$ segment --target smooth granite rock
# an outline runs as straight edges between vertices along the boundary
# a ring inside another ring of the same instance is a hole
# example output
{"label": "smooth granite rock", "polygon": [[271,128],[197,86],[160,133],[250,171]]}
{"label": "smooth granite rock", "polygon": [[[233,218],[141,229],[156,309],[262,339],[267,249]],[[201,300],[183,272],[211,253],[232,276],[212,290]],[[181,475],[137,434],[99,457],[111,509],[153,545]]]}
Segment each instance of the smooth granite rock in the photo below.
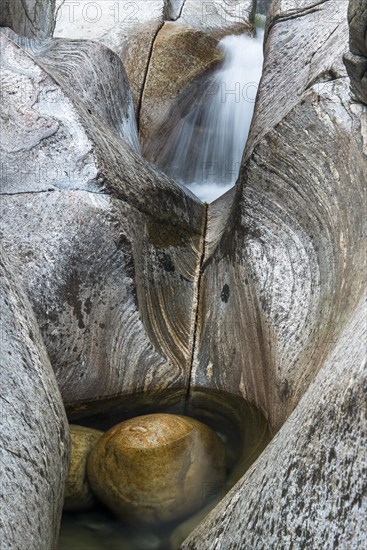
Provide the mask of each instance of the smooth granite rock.
{"label": "smooth granite rock", "polygon": [[350,38],[350,51],[345,54],[344,59],[351,82],[351,89],[354,97],[358,100],[367,104],[367,3],[363,0],[350,0],[349,5],[348,15]]}
{"label": "smooth granite rock", "polygon": [[55,0],[2,0],[0,12],[0,26],[9,27],[18,34],[28,37],[40,37],[44,38],[52,35],[55,23]]}
{"label": "smooth granite rock", "polygon": [[[339,12],[335,12],[335,2],[324,2],[313,8],[304,7],[288,12],[281,2],[272,2],[272,17],[268,22],[265,63],[253,121],[236,190],[229,193],[209,207],[203,273],[200,284],[201,301],[198,316],[198,329],[192,376],[192,386],[211,387],[241,394],[256,403],[268,416],[273,427],[277,429],[283,424],[323,365],[326,357],[352,313],[364,287],[366,217],[364,209],[367,163],[366,151],[367,133],[366,109],[350,101],[348,80],[342,60],[348,33],[346,15],[348,2],[338,2]],[[220,215],[228,210],[226,222]]]}
{"label": "smooth granite rock", "polygon": [[337,343],[330,352],[322,368],[295,410],[259,458],[231,491],[181,546],[182,550],[259,550],[265,548],[337,548],[346,550],[365,547],[365,518],[367,513],[366,484],[366,460],[365,443],[367,436],[366,416],[367,412],[366,390],[367,370],[365,347],[360,342],[366,342],[366,296],[364,296],[350,318]]}
{"label": "smooth granite rock", "polygon": [[78,511],[85,510],[92,507],[95,502],[95,500],[90,488],[87,478],[87,463],[88,455],[99,439],[103,435],[102,431],[97,430],[78,425],[70,424],[71,450],[70,464],[66,484],[65,491],[64,510],[73,511]]}
{"label": "smooth granite rock", "polygon": [[203,423],[188,417],[170,414],[151,414],[130,419],[113,427],[103,435],[89,455],[87,469],[89,482],[93,492],[118,516],[142,523],[151,523],[168,522],[182,518],[194,512],[205,504],[203,488],[209,484],[217,486],[224,482],[225,474],[225,453],[224,446],[215,432]]}
{"label": "smooth granite rock", "polygon": [[1,388],[0,395],[1,429],[0,433],[1,447],[1,509],[0,513],[1,535],[0,544],[2,549],[21,550],[48,550],[56,548],[64,494],[64,485],[68,469],[69,451],[69,433],[67,420],[52,368],[30,304],[21,286],[14,266],[1,250],[0,268],[1,354]]}
{"label": "smooth granite rock", "polygon": [[201,89],[195,87],[195,83],[202,77],[211,73],[223,60],[223,56],[217,48],[218,40],[199,29],[195,29],[185,25],[170,22],[164,24],[156,38],[152,52],[141,105],[139,131],[144,157],[155,162],[158,153],[163,149],[170,128],[176,127],[185,108],[178,99],[187,88],[194,85],[196,93],[200,95]]}
{"label": "smooth granite rock", "polygon": [[58,9],[54,37],[94,40],[104,44],[120,56],[128,75],[132,90],[136,110],[139,111],[140,97],[143,89],[151,51],[156,35],[164,23],[165,5],[165,0],[134,0],[134,2],[127,2],[123,0],[105,0],[101,2],[91,2],[87,0],[63,3],[63,0],[57,0]]}
{"label": "smooth granite rock", "polygon": [[[79,403],[126,393],[152,390],[161,391],[170,386],[185,394],[189,380],[194,324],[193,310],[197,297],[198,268],[201,249],[204,208],[200,202],[151,166],[128,144],[129,126],[119,135],[116,126],[125,108],[123,91],[117,104],[109,99],[121,81],[120,60],[99,44],[57,40],[34,54],[28,45],[27,53],[4,34],[0,34],[2,68],[4,79],[2,108],[8,120],[3,126],[1,218],[6,249],[13,257],[33,306],[65,403]],[[94,59],[94,73],[90,69],[87,57]],[[95,80],[101,85],[96,95]]]}

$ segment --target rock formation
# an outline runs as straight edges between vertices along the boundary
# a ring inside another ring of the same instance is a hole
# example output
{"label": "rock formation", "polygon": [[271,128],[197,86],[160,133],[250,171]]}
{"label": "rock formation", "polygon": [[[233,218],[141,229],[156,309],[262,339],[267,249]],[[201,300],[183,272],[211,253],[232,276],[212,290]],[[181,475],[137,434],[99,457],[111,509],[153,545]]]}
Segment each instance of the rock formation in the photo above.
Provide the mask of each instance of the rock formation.
{"label": "rock formation", "polygon": [[1,204],[5,248],[13,256],[33,305],[64,401],[68,403],[94,400],[117,394],[171,387],[186,393],[190,370],[194,324],[193,311],[197,296],[197,273],[201,250],[204,209],[200,202],[151,166],[130,146],[132,126],[126,122],[127,105],[132,101],[127,87],[121,89],[116,104],[111,100],[114,91],[123,83],[123,69],[117,56],[99,44],[59,40],[33,43],[26,52],[7,36],[1,33],[1,60],[4,77],[2,108],[9,120],[2,128],[3,150],[3,176]]}
{"label": "rock formation", "polygon": [[77,510],[84,510],[92,507],[95,501],[94,497],[91,491],[87,478],[87,461],[89,453],[103,434],[101,431],[78,425],[70,424],[71,450],[70,465],[66,482],[65,492],[64,509],[70,511]]}
{"label": "rock formation", "polygon": [[214,487],[223,483],[225,478],[225,448],[216,433],[203,423],[188,417],[169,414],[151,414],[130,419],[113,427],[105,433],[90,452],[87,469],[89,482],[93,491],[118,516],[142,523],[151,523],[168,522],[182,518],[194,512],[204,504],[202,488],[210,484]]}
{"label": "rock formation", "polygon": [[0,27],[9,27],[20,35],[28,37],[47,37],[52,35],[55,23],[55,0],[3,0],[1,4],[0,19]]}
{"label": "rock formation", "polygon": [[[363,447],[366,436],[366,364],[364,343],[366,339],[365,262],[365,196],[367,176],[367,156],[366,109],[352,100],[349,94],[349,81],[342,66],[342,56],[348,39],[347,2],[303,2],[296,7],[285,0],[272,2],[268,23],[264,72],[258,96],[255,115],[236,191],[228,194],[209,207],[205,257],[200,289],[201,297],[199,330],[192,377],[192,386],[211,386],[241,393],[262,406],[278,433],[249,471],[183,545],[183,549],[243,549],[283,547],[359,547],[363,542],[366,510]],[[227,210],[231,213],[225,225],[220,214]]]}
{"label": "rock formation", "polygon": [[364,0],[350,0],[348,14],[350,34],[350,52],[345,54],[344,59],[351,82],[352,91],[356,99],[367,104],[367,6]]}
{"label": "rock formation", "polygon": [[[258,94],[254,117],[236,189],[209,206],[205,256],[200,287],[201,301],[192,376],[192,386],[211,387],[239,393],[261,406],[276,430],[283,424],[323,365],[328,354],[351,316],[364,288],[365,255],[364,250],[365,211],[354,206],[364,204],[365,186],[367,179],[366,145],[366,110],[350,101],[348,80],[342,58],[348,38],[347,2],[338,2],[338,11],[331,0],[318,5],[305,1],[297,9],[291,10],[287,2],[272,2],[267,29],[264,70]],[[228,222],[222,220],[229,210]]]}
{"label": "rock formation", "polygon": [[48,550],[56,548],[69,458],[69,438],[68,425],[57,384],[30,304],[19,284],[15,268],[1,251],[0,269],[1,353],[1,390],[0,395],[1,417],[1,522],[1,548],[20,550],[26,546],[30,550]]}

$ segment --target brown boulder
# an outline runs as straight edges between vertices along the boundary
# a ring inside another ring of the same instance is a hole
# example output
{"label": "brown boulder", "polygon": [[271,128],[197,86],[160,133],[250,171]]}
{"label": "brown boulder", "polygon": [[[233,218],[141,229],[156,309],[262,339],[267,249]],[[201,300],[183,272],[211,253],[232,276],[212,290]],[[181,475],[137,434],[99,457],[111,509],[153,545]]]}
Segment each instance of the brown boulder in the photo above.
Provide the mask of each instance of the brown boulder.
{"label": "brown boulder", "polygon": [[89,455],[87,468],[88,476],[93,492],[114,512],[119,516],[151,523],[174,520],[194,512],[203,504],[203,488],[209,484],[220,484],[224,478],[224,449],[217,435],[208,427],[202,423],[187,417],[168,414],[151,414],[130,419],[115,426],[103,435]]}

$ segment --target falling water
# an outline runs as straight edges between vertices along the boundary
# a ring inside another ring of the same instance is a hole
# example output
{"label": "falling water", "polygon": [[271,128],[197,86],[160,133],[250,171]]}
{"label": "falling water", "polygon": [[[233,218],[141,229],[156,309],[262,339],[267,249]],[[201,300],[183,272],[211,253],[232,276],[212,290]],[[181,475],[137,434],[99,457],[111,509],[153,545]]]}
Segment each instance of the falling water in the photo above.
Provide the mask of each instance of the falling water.
{"label": "falling water", "polygon": [[177,181],[185,185],[202,200],[210,203],[224,193],[234,185],[238,175],[242,156],[251,123],[258,84],[261,76],[263,56],[262,46],[264,30],[258,27],[255,39],[247,35],[227,36],[218,43],[225,59],[222,65],[205,84],[198,100],[194,102],[172,133],[168,142],[171,153],[161,165],[162,169]]}

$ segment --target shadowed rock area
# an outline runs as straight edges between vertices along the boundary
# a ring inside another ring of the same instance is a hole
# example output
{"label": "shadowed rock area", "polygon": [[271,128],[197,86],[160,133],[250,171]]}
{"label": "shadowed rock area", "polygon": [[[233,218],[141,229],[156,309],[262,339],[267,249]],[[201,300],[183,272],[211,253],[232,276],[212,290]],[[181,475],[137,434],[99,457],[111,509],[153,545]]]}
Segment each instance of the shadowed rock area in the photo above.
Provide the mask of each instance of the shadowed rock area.
{"label": "shadowed rock area", "polygon": [[349,4],[348,16],[350,32],[350,51],[345,54],[344,59],[351,82],[351,89],[356,99],[367,104],[367,6],[364,0],[351,0]]}
{"label": "shadowed rock area", "polygon": [[0,27],[9,27],[20,35],[28,37],[47,37],[52,35],[55,24],[55,4],[56,0],[4,0],[1,2],[0,17]]}
{"label": "shadowed rock area", "polygon": [[59,390],[30,304],[19,284],[15,270],[1,249],[0,269],[1,303],[1,390],[0,395],[1,417],[1,510],[0,515],[2,548],[21,550],[26,543],[28,550],[48,550],[56,548],[69,458],[69,429]]}

